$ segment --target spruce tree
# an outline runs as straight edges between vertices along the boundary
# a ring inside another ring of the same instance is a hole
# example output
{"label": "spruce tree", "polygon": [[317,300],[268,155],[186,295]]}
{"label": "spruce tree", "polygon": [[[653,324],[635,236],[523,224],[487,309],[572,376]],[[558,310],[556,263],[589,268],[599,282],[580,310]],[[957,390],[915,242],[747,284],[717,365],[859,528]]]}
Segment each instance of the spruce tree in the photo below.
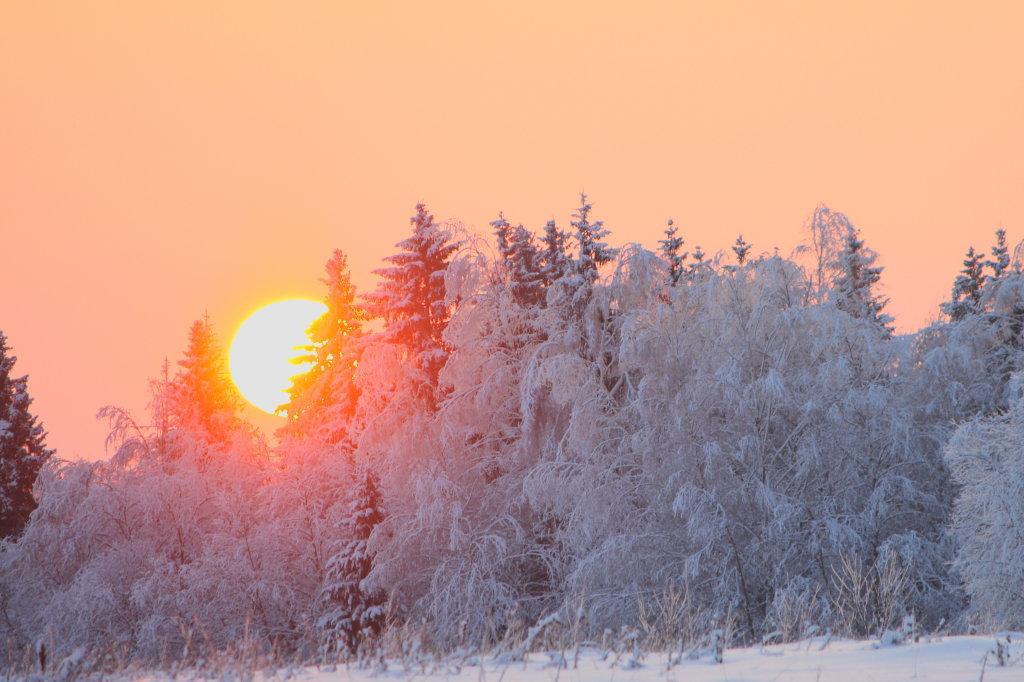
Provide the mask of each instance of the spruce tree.
{"label": "spruce tree", "polygon": [[844,240],[842,249],[837,256],[834,266],[837,271],[832,294],[838,308],[854,317],[873,321],[887,338],[892,335],[892,317],[882,312],[889,300],[876,294],[874,290],[880,279],[883,268],[874,264],[878,256],[865,246],[855,229],[851,226]]}
{"label": "spruce tree", "polygon": [[982,254],[975,252],[974,248],[970,246],[963,261],[963,268],[954,282],[950,301],[943,304],[942,309],[950,317],[951,321],[958,321],[970,315],[981,312],[981,298],[984,281],[984,264],[982,258]]}
{"label": "spruce tree", "polygon": [[502,212],[499,212],[498,217],[490,223],[495,235],[499,256],[502,261],[507,261],[509,256],[510,246],[510,237],[512,230],[510,223],[506,220]]}
{"label": "spruce tree", "polygon": [[558,228],[554,220],[550,220],[546,223],[543,236],[540,238],[541,248],[539,255],[541,280],[545,288],[568,274],[570,259],[568,252],[568,237],[566,233]]}
{"label": "spruce tree", "polygon": [[738,265],[742,266],[744,265],[752,247],[744,239],[742,234],[739,234],[732,248],[732,249],[736,256]]}
{"label": "spruce tree", "polygon": [[707,273],[711,267],[711,262],[706,259],[706,254],[700,245],[696,245],[692,255],[693,260],[689,265],[686,271],[686,276],[688,280],[693,280]]}
{"label": "spruce tree", "polygon": [[689,254],[681,249],[685,240],[678,234],[678,230],[675,226],[673,220],[669,219],[664,233],[666,238],[659,241],[659,252],[669,266],[669,285],[676,285],[684,273],[685,269],[684,263]]}
{"label": "spruce tree", "polygon": [[990,371],[1000,377],[1003,385],[1008,385],[1011,377],[1022,365],[1022,350],[1024,346],[1024,301],[1021,296],[1020,278],[1022,274],[1015,264],[1011,272],[1011,257],[1007,246],[1005,230],[1001,228],[996,231],[996,244],[991,248],[992,258],[984,263],[992,272],[985,280],[982,293],[986,300],[987,318],[993,329],[997,344],[993,350]]}
{"label": "spruce tree", "polygon": [[208,315],[192,323],[184,356],[178,363],[181,369],[169,385],[170,394],[168,407],[177,420],[179,425],[205,437],[209,441],[226,441],[231,433],[239,424],[238,414],[244,405],[244,401],[230,378],[225,355]]}
{"label": "spruce tree", "polygon": [[326,276],[320,280],[329,289],[324,300],[328,310],[322,316],[313,322],[308,331],[309,338],[313,343],[314,356],[312,360],[316,370],[323,371],[345,355],[353,339],[359,335],[367,314],[357,302],[356,288],[352,283],[346,255],[339,249],[335,249],[325,268]]}
{"label": "spruce tree", "polygon": [[575,234],[578,250],[575,266],[576,273],[586,285],[592,284],[597,280],[600,267],[615,258],[617,250],[609,246],[603,241],[610,233],[600,220],[591,222],[590,217],[592,205],[588,203],[586,193],[580,193],[580,205],[573,214],[574,220],[570,223],[575,229]]}
{"label": "spruce tree", "polygon": [[535,242],[533,234],[521,225],[513,228],[501,212],[498,218],[490,223],[494,230],[501,263],[508,277],[508,282],[514,298],[521,306],[537,305],[543,302],[545,282],[543,272],[544,265],[542,255]]}
{"label": "spruce tree", "polygon": [[[329,402],[336,401],[341,396],[333,395],[332,391],[338,382],[324,380],[330,373],[342,372],[349,379],[355,370],[356,357],[354,341],[360,334],[367,315],[356,300],[356,287],[352,284],[346,256],[340,249],[335,249],[325,268],[325,277],[320,280],[328,287],[324,301],[328,310],[313,322],[307,331],[310,344],[304,348],[307,352],[296,361],[312,363],[309,370],[294,377],[288,391],[290,398],[284,410],[293,423],[304,414],[321,409]],[[355,391],[352,381],[343,381],[347,391]]]}
{"label": "spruce tree", "polygon": [[1009,267],[1011,261],[1008,248],[1006,242],[1006,234],[1005,229],[999,228],[996,232],[996,245],[991,248],[992,258],[984,263],[992,270],[991,280],[999,280]]}
{"label": "spruce tree", "polygon": [[33,493],[33,487],[41,467],[53,456],[53,451],[45,446],[46,431],[30,411],[32,401],[27,388],[27,376],[15,377],[12,373],[16,359],[10,352],[5,334],[0,330],[0,538],[14,538],[20,535],[36,505]]}
{"label": "spruce tree", "polygon": [[322,614],[316,623],[323,636],[326,651],[349,656],[356,655],[363,640],[377,636],[383,627],[385,594],[364,589],[363,582],[372,570],[374,556],[368,551],[367,542],[375,527],[383,520],[380,491],[372,471],[364,471],[357,481],[349,510],[349,541],[328,561],[320,596]]}
{"label": "spruce tree", "polygon": [[513,296],[521,306],[535,306],[541,304],[544,299],[543,277],[541,271],[540,253],[535,243],[533,234],[522,225],[518,225],[511,233],[505,264],[508,269]]}
{"label": "spruce tree", "polygon": [[460,246],[452,237],[449,231],[436,224],[424,204],[420,203],[411,219],[412,235],[398,243],[399,253],[385,258],[392,266],[374,271],[381,278],[376,290],[367,296],[367,309],[373,315],[383,319],[385,325],[380,335],[384,341],[405,345],[417,367],[424,371],[431,385],[436,385],[437,377],[448,356],[448,349],[442,337],[450,315],[450,306],[446,301],[445,274],[451,258]]}

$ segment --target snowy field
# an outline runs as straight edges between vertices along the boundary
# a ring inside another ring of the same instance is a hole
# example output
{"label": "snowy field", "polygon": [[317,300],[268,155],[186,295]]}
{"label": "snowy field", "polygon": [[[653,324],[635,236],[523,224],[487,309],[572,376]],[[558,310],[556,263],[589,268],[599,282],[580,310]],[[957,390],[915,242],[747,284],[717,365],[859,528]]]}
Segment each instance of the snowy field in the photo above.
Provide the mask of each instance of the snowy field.
{"label": "snowy field", "polygon": [[614,661],[614,653],[605,658],[595,652],[581,655],[575,669],[569,652],[569,668],[560,668],[552,663],[559,655],[531,654],[526,662],[506,664],[486,663],[482,668],[472,662],[461,666],[454,664],[434,670],[418,668],[407,670],[399,664],[392,664],[387,671],[339,667],[335,669],[309,669],[299,674],[297,679],[327,682],[334,680],[419,679],[469,680],[503,682],[554,680],[590,682],[600,680],[643,681],[652,680],[677,680],[681,682],[764,682],[770,681],[875,682],[900,682],[906,680],[927,680],[933,682],[962,682],[980,680],[1024,680],[1024,646],[1014,637],[1007,667],[998,667],[992,652],[995,642],[993,637],[960,636],[895,647],[875,648],[877,644],[860,641],[836,641],[819,651],[819,644],[798,643],[783,645],[726,650],[721,665],[709,661],[687,661],[668,669],[666,654],[647,655],[634,669],[628,669],[624,657]]}

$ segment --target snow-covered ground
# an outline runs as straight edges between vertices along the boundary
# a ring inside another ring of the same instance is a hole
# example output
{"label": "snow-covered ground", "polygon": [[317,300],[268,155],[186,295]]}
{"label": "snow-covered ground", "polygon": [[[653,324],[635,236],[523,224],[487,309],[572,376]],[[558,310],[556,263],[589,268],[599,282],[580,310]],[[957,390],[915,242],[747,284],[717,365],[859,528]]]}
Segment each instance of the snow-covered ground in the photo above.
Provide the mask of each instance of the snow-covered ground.
{"label": "snow-covered ground", "polygon": [[[394,662],[387,671],[339,667],[335,670],[311,669],[299,675],[297,679],[322,681],[399,678],[489,681],[493,682],[582,681],[614,680],[629,682],[676,680],[680,682],[759,682],[763,681],[880,682],[898,682],[906,680],[926,680],[930,682],[964,682],[982,679],[983,662],[996,643],[993,637],[959,636],[894,647],[876,648],[874,643],[857,641],[834,641],[821,651],[817,642],[726,650],[722,665],[709,661],[687,661],[668,670],[666,654],[647,655],[637,668],[625,669],[625,656],[613,664],[614,653],[604,660],[595,652],[582,655],[574,669],[570,654],[569,668],[561,668],[551,663],[553,656],[532,653],[525,662],[506,664],[487,662],[484,666],[455,664],[433,671],[419,668],[408,670]],[[1008,667],[999,667],[990,653],[983,677],[985,681],[1024,680],[1024,645],[1014,638],[1010,648],[1011,661]]]}

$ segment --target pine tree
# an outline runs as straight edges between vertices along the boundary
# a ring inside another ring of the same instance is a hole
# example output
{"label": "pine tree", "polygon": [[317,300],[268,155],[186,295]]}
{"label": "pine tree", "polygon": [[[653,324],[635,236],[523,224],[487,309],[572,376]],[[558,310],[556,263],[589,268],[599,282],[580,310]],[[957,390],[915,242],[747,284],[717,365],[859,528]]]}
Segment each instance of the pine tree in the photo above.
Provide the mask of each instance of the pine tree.
{"label": "pine tree", "polygon": [[357,653],[362,642],[379,634],[383,626],[385,597],[382,593],[364,590],[363,582],[372,570],[374,556],[368,551],[367,542],[375,527],[383,520],[380,491],[372,473],[366,470],[358,481],[350,507],[349,523],[350,539],[342,549],[328,561],[323,585],[320,592],[322,612],[317,624],[323,635],[327,650],[350,656]]}
{"label": "pine tree", "polygon": [[659,240],[659,250],[662,257],[669,264],[669,284],[676,285],[686,269],[684,263],[689,253],[681,250],[684,243],[683,237],[679,236],[672,219],[668,219],[665,233],[665,239]]}
{"label": "pine tree", "polygon": [[225,356],[208,315],[194,322],[190,329],[188,344],[183,359],[178,362],[180,370],[169,386],[168,407],[177,420],[178,424],[203,435],[210,441],[224,441],[238,425],[238,412],[242,409],[244,402],[230,378]]}
{"label": "pine tree", "polygon": [[984,263],[992,270],[991,280],[999,280],[1008,268],[1011,261],[1006,242],[1006,234],[1005,229],[999,228],[996,232],[996,245],[992,247],[991,251],[993,258]]}
{"label": "pine tree", "polygon": [[970,247],[963,262],[963,268],[953,284],[951,300],[942,306],[943,311],[949,316],[952,321],[958,321],[970,315],[979,313],[981,309],[981,298],[984,281],[982,255]]}
{"label": "pine tree", "polygon": [[[285,410],[290,420],[294,421],[305,413],[322,408],[327,403],[338,398],[330,392],[335,382],[323,381],[329,373],[340,371],[350,378],[354,371],[356,360],[354,341],[360,334],[367,314],[356,301],[356,287],[352,284],[345,254],[336,248],[325,266],[326,276],[320,280],[327,286],[328,291],[324,301],[328,310],[312,323],[306,333],[311,343],[303,349],[308,352],[298,358],[297,362],[312,363],[309,370],[294,377],[288,391],[290,398]],[[350,381],[345,381],[348,390],[355,391]]]}
{"label": "pine tree", "polygon": [[20,534],[36,504],[33,494],[33,487],[41,467],[53,456],[53,451],[45,446],[46,431],[29,410],[32,401],[27,388],[28,376],[14,377],[12,371],[17,358],[10,354],[5,334],[0,330],[0,538],[14,538]]}
{"label": "pine tree", "polygon": [[580,205],[573,214],[574,219],[571,223],[575,230],[578,251],[575,267],[576,272],[585,284],[591,284],[597,280],[600,267],[615,258],[617,250],[610,247],[603,241],[610,233],[603,225],[603,221],[590,222],[590,213],[593,206],[587,202],[586,194],[580,193]]}
{"label": "pine tree", "polygon": [[376,290],[367,297],[367,307],[370,313],[384,320],[382,340],[405,346],[418,367],[426,373],[430,384],[436,384],[437,376],[447,357],[448,350],[442,338],[450,313],[450,307],[446,301],[445,272],[452,256],[460,246],[448,231],[437,225],[423,203],[416,205],[416,214],[410,219],[413,234],[397,244],[400,252],[384,259],[393,266],[374,271],[381,279]]}
{"label": "pine tree", "polygon": [[567,247],[568,237],[566,233],[558,228],[554,220],[546,222],[544,234],[541,238],[541,250],[539,255],[541,276],[543,284],[546,287],[559,280],[568,272],[570,260]]}
{"label": "pine tree", "polygon": [[843,247],[834,266],[837,271],[832,294],[838,308],[854,317],[869,320],[876,324],[886,337],[892,336],[892,317],[882,312],[888,300],[875,294],[874,289],[880,279],[883,267],[873,265],[878,256],[866,247],[858,235],[856,229],[851,226],[843,243]]}
{"label": "pine tree", "polygon": [[746,242],[741,233],[737,238],[732,248],[737,258],[737,262],[739,266],[743,266],[752,247]]}

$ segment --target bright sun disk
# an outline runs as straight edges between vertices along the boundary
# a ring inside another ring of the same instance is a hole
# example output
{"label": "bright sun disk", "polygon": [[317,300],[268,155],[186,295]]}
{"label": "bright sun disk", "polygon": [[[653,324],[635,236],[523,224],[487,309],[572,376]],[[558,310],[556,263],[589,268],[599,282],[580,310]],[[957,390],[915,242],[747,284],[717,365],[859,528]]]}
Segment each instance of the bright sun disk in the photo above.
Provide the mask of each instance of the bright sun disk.
{"label": "bright sun disk", "polygon": [[301,346],[309,344],[305,331],[315,320],[326,312],[327,308],[323,303],[304,299],[289,299],[271,303],[256,310],[240,325],[231,343],[229,354],[230,375],[243,396],[256,407],[271,414],[288,400],[287,390],[291,378],[308,370],[309,363],[294,363],[293,359],[302,354]]}

